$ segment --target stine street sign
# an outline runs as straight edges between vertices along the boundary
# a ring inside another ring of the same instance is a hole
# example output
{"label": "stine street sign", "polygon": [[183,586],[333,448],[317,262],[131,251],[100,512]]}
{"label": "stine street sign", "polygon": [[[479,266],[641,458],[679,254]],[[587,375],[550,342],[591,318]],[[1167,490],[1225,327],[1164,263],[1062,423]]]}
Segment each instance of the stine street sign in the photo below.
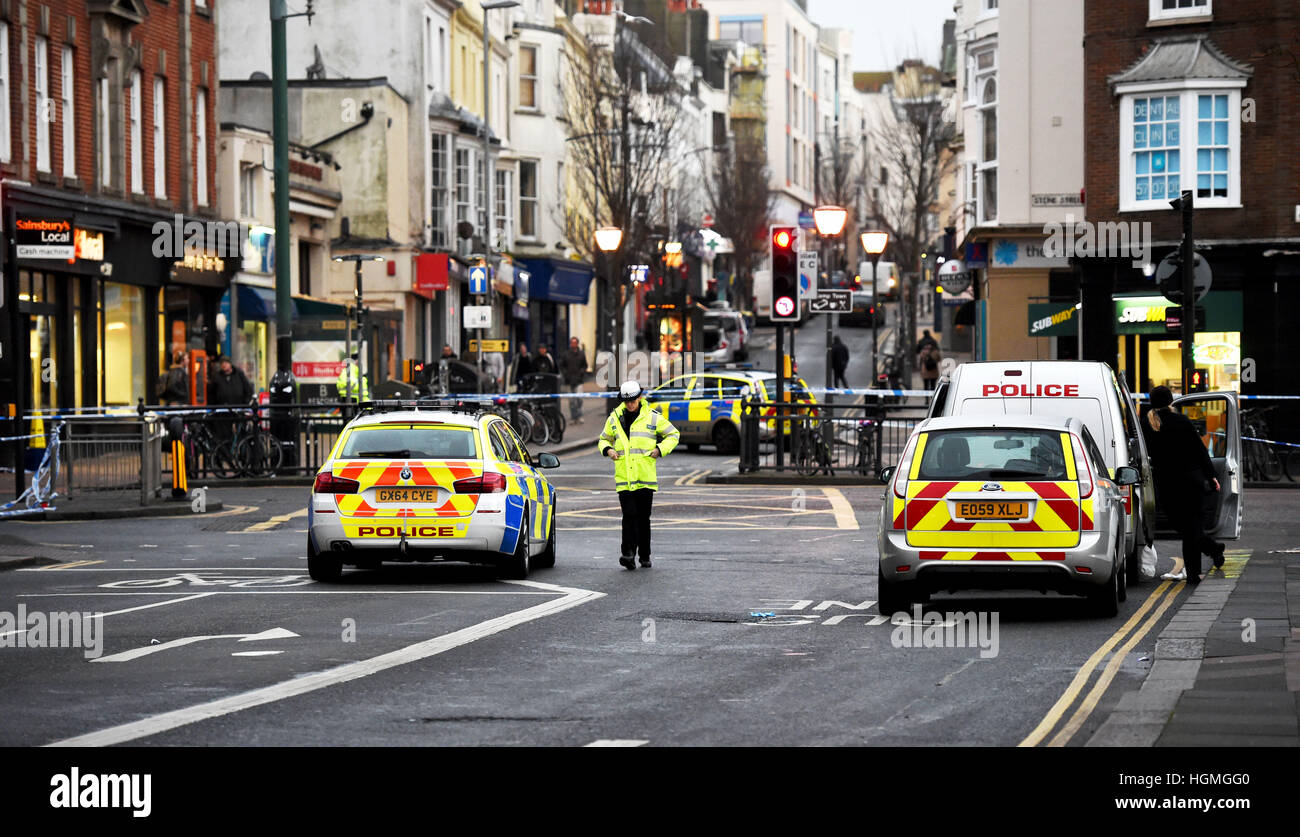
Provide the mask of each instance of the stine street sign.
{"label": "stine street sign", "polygon": [[852,291],[841,289],[830,290],[822,288],[816,298],[809,302],[809,311],[813,313],[852,313]]}

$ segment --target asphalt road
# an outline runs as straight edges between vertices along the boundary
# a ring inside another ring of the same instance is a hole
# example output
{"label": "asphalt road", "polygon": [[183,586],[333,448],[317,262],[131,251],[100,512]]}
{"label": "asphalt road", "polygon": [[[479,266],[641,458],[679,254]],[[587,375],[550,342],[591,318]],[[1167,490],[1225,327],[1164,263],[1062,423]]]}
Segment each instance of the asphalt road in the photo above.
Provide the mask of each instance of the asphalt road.
{"label": "asphalt road", "polygon": [[[523,583],[499,582],[485,569],[454,565],[390,566],[378,571],[351,571],[336,586],[311,583],[305,569],[305,488],[220,489],[225,512],[176,518],[62,523],[0,522],[0,548],[8,555],[40,556],[47,563],[0,573],[0,611],[101,612],[102,656],[89,660],[82,648],[0,648],[0,745],[84,744],[181,745],[588,745],[599,741],[659,745],[1016,745],[1048,718],[1051,742],[1080,746],[1144,672],[1159,629],[1187,593],[1156,618],[1151,607],[1134,623],[1141,634],[1089,711],[1052,709],[1081,670],[1094,671],[1111,658],[1088,659],[1159,589],[1153,582],[1134,589],[1114,620],[1091,616],[1080,600],[1035,594],[938,596],[926,610],[998,613],[997,647],[898,648],[896,631],[876,610],[874,530],[881,489],[708,486],[705,474],[735,468],[731,459],[707,452],[665,458],[655,508],[655,568],[628,572],[618,566],[619,515],[608,462],[593,454],[569,455],[552,475],[559,490],[558,564]],[[1300,491],[1253,492],[1248,498],[1247,536],[1232,547],[1245,550],[1295,545]]]}

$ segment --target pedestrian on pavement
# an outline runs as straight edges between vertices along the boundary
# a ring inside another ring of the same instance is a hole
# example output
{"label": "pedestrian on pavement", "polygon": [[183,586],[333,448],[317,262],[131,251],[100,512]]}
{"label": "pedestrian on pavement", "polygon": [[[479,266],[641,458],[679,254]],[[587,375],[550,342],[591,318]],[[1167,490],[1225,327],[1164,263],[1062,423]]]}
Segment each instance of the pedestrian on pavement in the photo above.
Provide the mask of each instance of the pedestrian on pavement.
{"label": "pedestrian on pavement", "polygon": [[491,380],[491,385],[496,392],[502,392],[504,384],[505,364],[505,359],[503,354],[499,352],[488,352],[483,355],[483,370]]}
{"label": "pedestrian on pavement", "polygon": [[849,388],[845,378],[845,372],[850,359],[849,350],[838,335],[833,337],[832,355],[833,383],[835,387]]}
{"label": "pedestrian on pavement", "polygon": [[512,385],[517,388],[521,379],[533,372],[533,362],[526,343],[520,341],[518,347],[518,351],[512,362],[511,375],[510,377]]}
{"label": "pedestrian on pavement", "polygon": [[538,346],[538,352],[537,357],[533,359],[532,370],[532,374],[555,374],[557,371],[555,360],[549,353],[546,346],[543,344]]}
{"label": "pedestrian on pavement", "polygon": [[929,329],[923,330],[923,335],[916,344],[915,353],[919,354],[927,344],[937,349],[938,345],[937,341],[931,335]]}
{"label": "pedestrian on pavement", "polygon": [[615,461],[615,484],[622,511],[622,532],[620,564],[628,570],[635,570],[637,553],[642,567],[651,568],[651,533],[650,520],[654,493],[658,489],[656,460],[671,452],[679,442],[679,432],[667,419],[644,402],[644,390],[636,380],[627,380],[620,386],[619,395],[622,403],[610,413],[598,442],[598,451]]}
{"label": "pedestrian on pavement", "polygon": [[185,362],[186,354],[182,351],[176,351],[173,355],[171,364],[166,374],[158,382],[158,395],[164,405],[169,406],[178,406],[188,404],[190,400],[189,393],[189,374]]}
{"label": "pedestrian on pavement", "polygon": [[935,389],[939,375],[939,363],[941,359],[941,353],[937,345],[927,344],[921,350],[918,362],[924,389],[929,390]]}
{"label": "pedestrian on pavement", "polygon": [[454,352],[449,344],[445,344],[441,351],[440,359],[446,359],[451,360],[458,359],[456,353]]}
{"label": "pedestrian on pavement", "polygon": [[[577,337],[571,337],[567,348],[560,359],[560,366],[566,393],[579,393],[585,376],[589,368],[585,354]],[[570,398],[570,421],[574,424],[582,424],[582,401],[580,397]]]}
{"label": "pedestrian on pavement", "polygon": [[1207,450],[1198,432],[1187,417],[1171,408],[1173,396],[1169,388],[1157,385],[1149,394],[1150,409],[1143,429],[1155,480],[1157,503],[1181,537],[1187,584],[1197,584],[1201,579],[1201,552],[1212,557],[1215,569],[1223,566],[1225,545],[1214,541],[1203,532],[1204,511],[1208,493],[1221,490]]}
{"label": "pedestrian on pavement", "polygon": [[221,355],[208,383],[207,404],[212,405],[248,405],[252,400],[254,393],[252,385],[242,370],[234,366],[229,356]]}

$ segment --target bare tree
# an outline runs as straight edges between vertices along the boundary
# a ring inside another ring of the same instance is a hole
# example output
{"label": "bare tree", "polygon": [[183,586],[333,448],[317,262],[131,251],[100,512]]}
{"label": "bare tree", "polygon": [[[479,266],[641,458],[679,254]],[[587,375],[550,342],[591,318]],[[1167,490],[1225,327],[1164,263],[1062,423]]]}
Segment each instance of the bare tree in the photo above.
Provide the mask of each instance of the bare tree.
{"label": "bare tree", "polygon": [[891,103],[886,119],[871,132],[869,146],[873,163],[888,171],[895,182],[873,190],[867,205],[874,221],[890,235],[890,251],[899,268],[907,321],[895,347],[903,356],[905,380],[910,380],[913,363],[911,344],[915,336],[917,288],[920,257],[936,234],[940,185],[956,164],[949,149],[955,138],[955,125],[945,117],[948,93],[940,86],[938,72],[917,62],[909,61],[900,66],[890,93]]}
{"label": "bare tree", "polygon": [[[857,209],[866,190],[867,177],[866,158],[861,145],[848,136],[842,136],[837,132],[816,146],[818,160],[815,172],[815,192],[818,205],[830,204],[844,207],[848,213],[845,225],[845,232],[839,243],[847,247],[848,232],[857,228],[861,220],[857,215]],[[842,266],[837,263],[822,266],[828,275]]]}
{"label": "bare tree", "polygon": [[603,261],[605,282],[601,285],[605,312],[615,311],[618,321],[607,345],[610,349],[619,341],[625,290],[625,264],[646,251],[653,219],[663,199],[661,184],[671,183],[671,150],[677,141],[680,91],[668,68],[625,27],[618,26],[612,46],[588,35],[586,54],[571,56],[566,84],[566,115],[569,126],[569,155],[576,198],[581,208],[565,212],[565,237],[584,257],[605,256],[594,251],[594,227],[612,225],[624,230],[618,254],[595,261],[599,268]]}
{"label": "bare tree", "polygon": [[731,240],[734,249],[733,258],[736,291],[744,305],[748,306],[753,296],[753,272],[760,264],[767,251],[766,234],[776,195],[770,189],[771,173],[767,163],[763,141],[740,134],[730,143],[715,150],[713,176],[704,182],[708,202],[715,219],[715,231]]}

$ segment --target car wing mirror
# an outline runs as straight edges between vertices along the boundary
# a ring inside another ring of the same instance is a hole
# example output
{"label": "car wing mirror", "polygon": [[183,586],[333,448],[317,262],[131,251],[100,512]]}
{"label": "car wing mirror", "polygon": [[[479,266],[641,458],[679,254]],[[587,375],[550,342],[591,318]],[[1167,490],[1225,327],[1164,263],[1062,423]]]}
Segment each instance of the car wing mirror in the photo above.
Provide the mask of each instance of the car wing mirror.
{"label": "car wing mirror", "polygon": [[560,467],[560,461],[556,455],[546,452],[540,452],[537,457],[538,467],[544,469],[553,469]]}

